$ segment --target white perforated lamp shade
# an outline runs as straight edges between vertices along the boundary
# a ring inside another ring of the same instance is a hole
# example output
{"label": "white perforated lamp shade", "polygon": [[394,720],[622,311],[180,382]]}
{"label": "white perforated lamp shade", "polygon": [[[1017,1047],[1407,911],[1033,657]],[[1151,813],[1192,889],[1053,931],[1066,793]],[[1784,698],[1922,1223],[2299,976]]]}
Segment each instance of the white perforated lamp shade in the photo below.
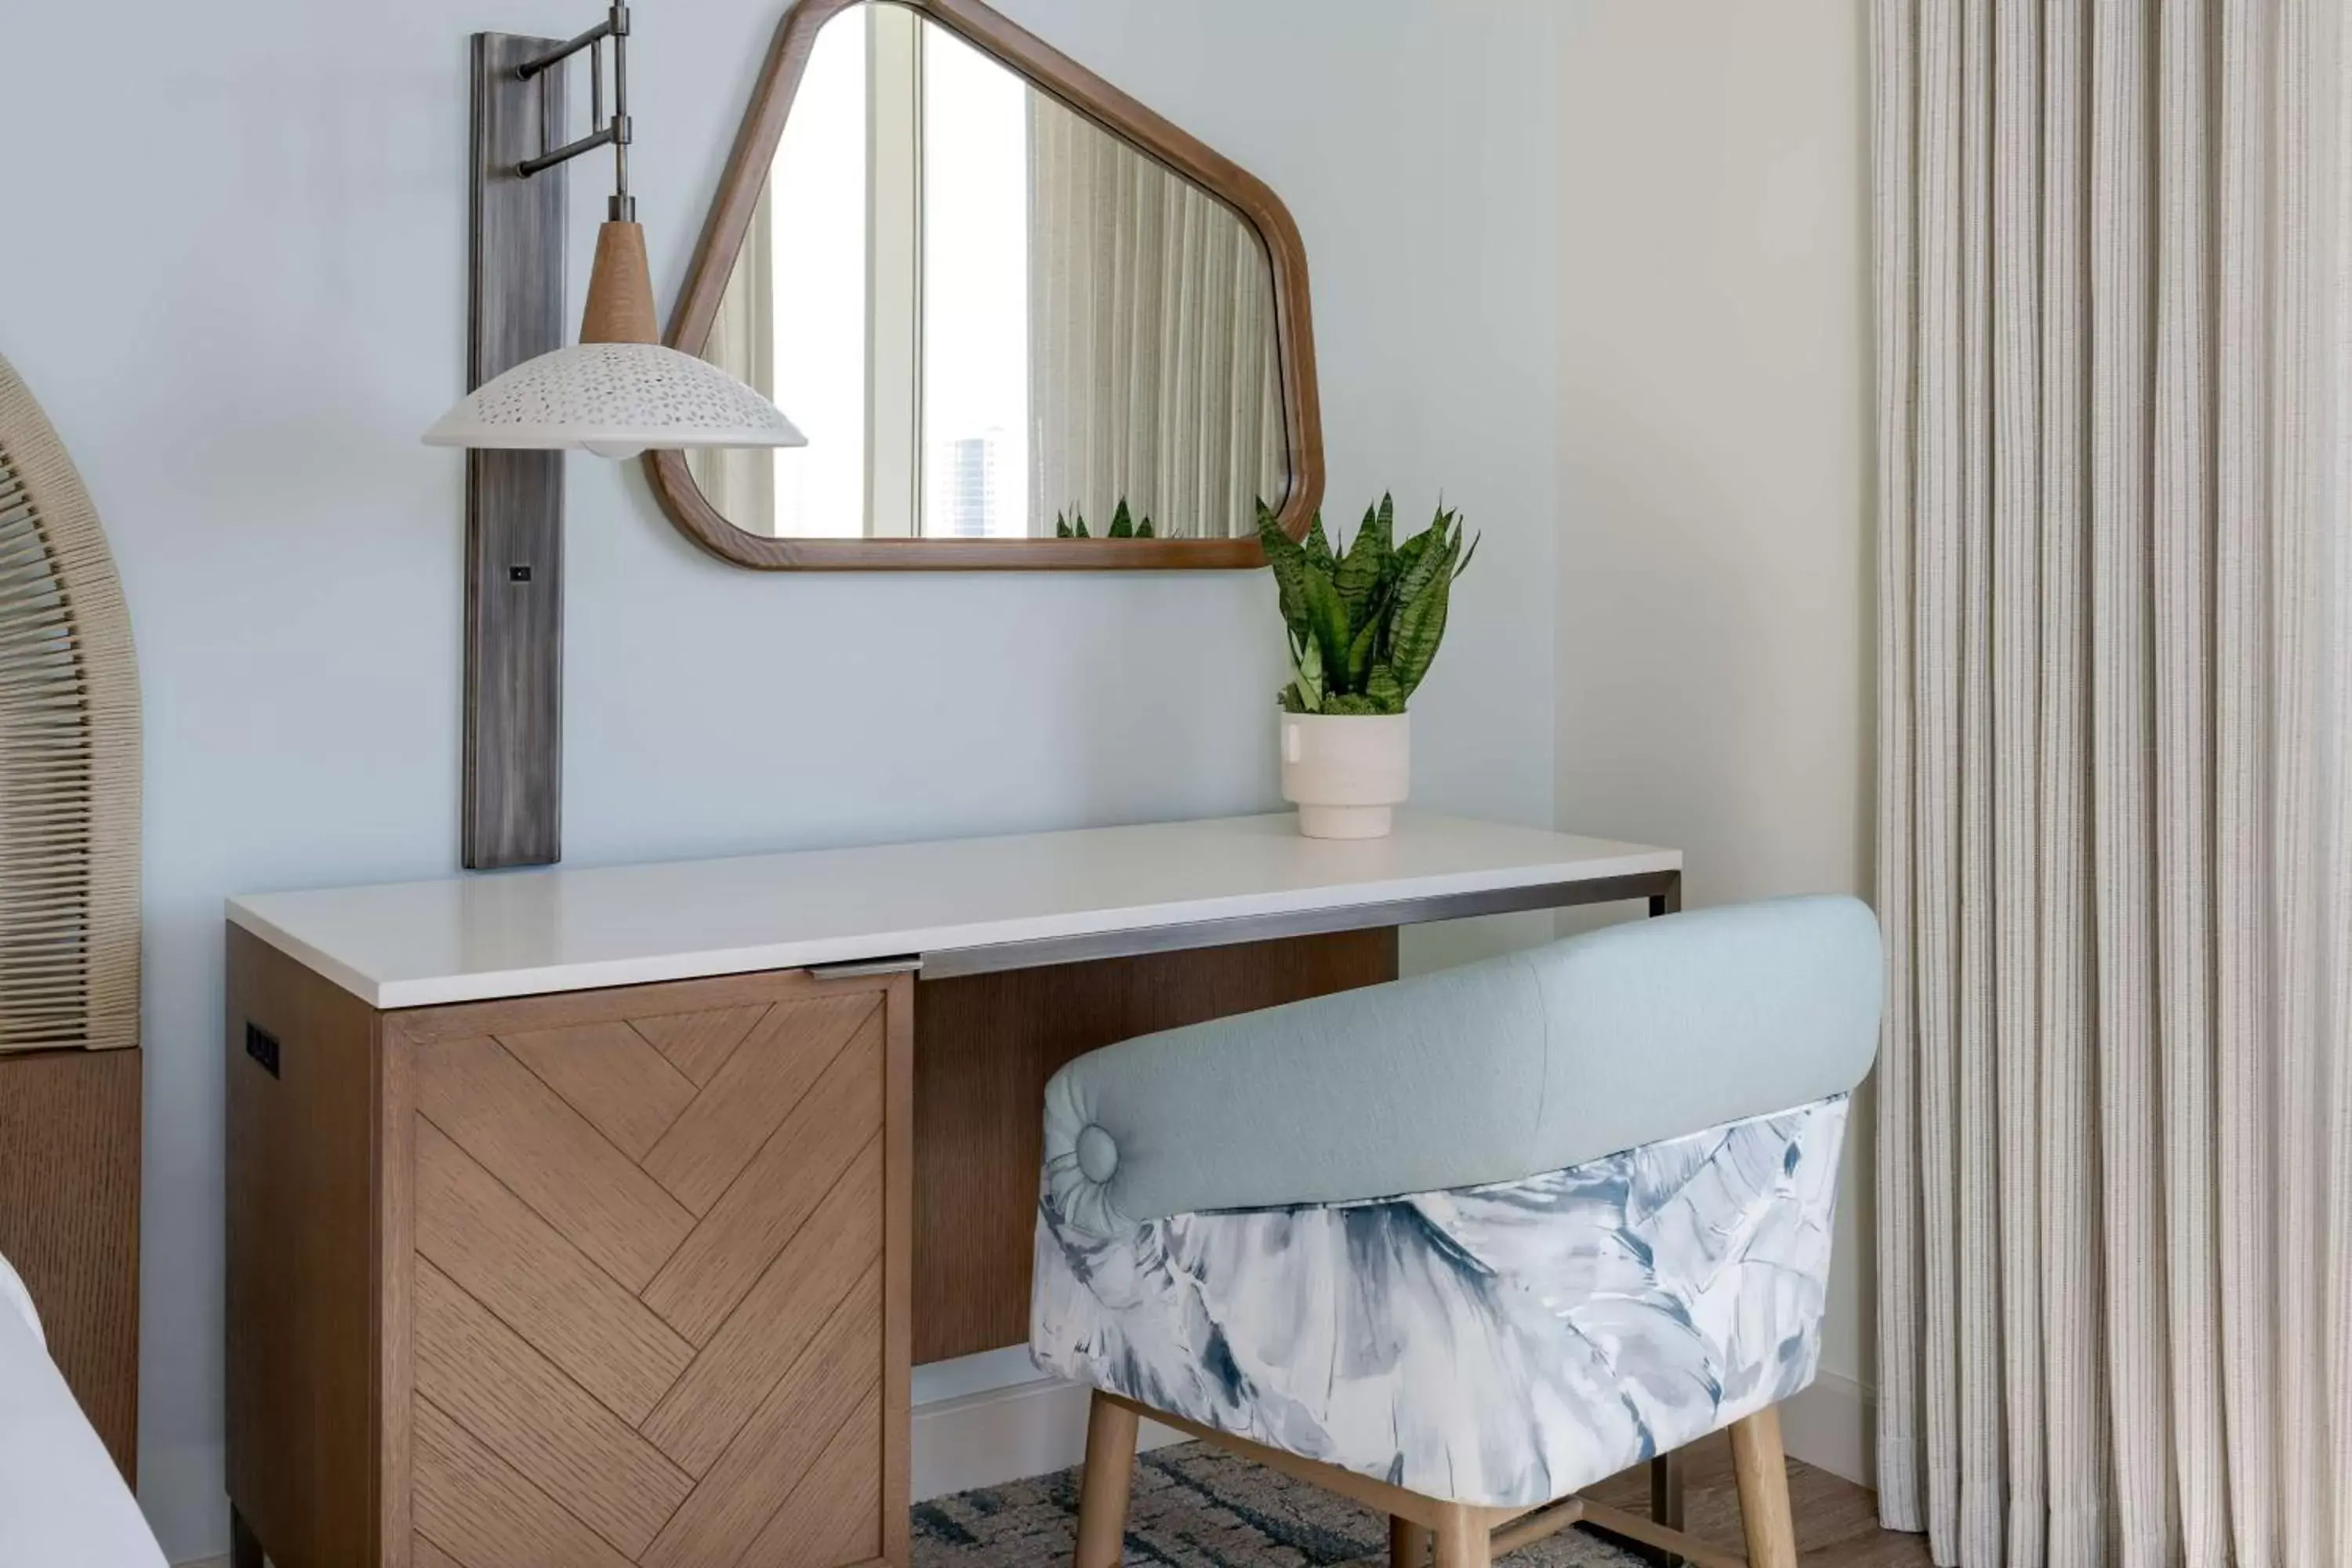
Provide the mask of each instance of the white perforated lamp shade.
{"label": "white perforated lamp shade", "polygon": [[654,341],[652,298],[645,268],[642,232],[635,223],[613,222],[601,230],[580,342],[539,355],[497,375],[467,395],[424,434],[427,445],[496,449],[583,449],[605,458],[628,458],[648,449],[804,447],[805,437],[768,398],[716,365]]}
{"label": "white perforated lamp shade", "polygon": [[627,458],[647,449],[803,446],[806,439],[774,405],[732,375],[692,355],[654,343],[604,342],[563,347],[511,368],[470,394],[424,435],[426,444],[479,448],[583,449],[606,458]]}

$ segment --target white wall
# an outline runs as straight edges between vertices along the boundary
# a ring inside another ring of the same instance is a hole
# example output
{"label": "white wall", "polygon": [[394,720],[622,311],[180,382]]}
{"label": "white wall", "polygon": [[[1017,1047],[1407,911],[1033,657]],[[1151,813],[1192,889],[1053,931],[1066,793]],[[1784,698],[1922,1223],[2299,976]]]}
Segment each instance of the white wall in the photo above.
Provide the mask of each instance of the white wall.
{"label": "white wall", "polygon": [[[1562,826],[1685,848],[1689,900],[1706,904],[1792,891],[1870,891],[1872,593],[1863,7],[1853,0],[1772,5],[1644,5],[1580,0],[1563,14],[1559,109],[1559,815]],[[1867,1109],[1852,1129],[1823,1370],[1850,1383],[1870,1383]]]}
{"label": "white wall", "polygon": [[[142,1499],[175,1559],[220,1549],[220,900],[234,891],[453,872],[459,752],[460,459],[415,440],[462,387],[466,34],[479,27],[568,35],[593,19],[588,0],[37,4],[7,7],[0,122],[13,226],[0,254],[0,346],[44,401],[84,471],[116,547],[136,627],[146,706],[147,1128]],[[636,469],[572,459],[567,847],[573,863],[1219,812],[1274,805],[1271,700],[1281,660],[1265,584],[1239,575],[761,576],[707,561],[661,520]],[[1408,0],[1005,1],[1005,8],[1264,175],[1293,205],[1310,250],[1334,501],[1347,513],[1387,485],[1416,513],[1444,491],[1488,537],[1417,714],[1421,798],[1444,807],[1540,824],[1554,809],[1553,12],[1548,0],[1440,8]],[[657,273],[674,289],[779,0],[668,0],[640,9],[631,79],[640,139],[633,164]],[[602,203],[598,165],[572,174],[579,270]]]}

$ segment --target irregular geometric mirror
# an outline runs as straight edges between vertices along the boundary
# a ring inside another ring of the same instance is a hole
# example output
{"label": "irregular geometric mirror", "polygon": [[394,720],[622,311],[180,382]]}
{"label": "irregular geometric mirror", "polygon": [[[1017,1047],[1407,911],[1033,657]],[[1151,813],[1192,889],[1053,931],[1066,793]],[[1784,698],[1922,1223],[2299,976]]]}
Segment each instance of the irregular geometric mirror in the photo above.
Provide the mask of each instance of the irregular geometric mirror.
{"label": "irregular geometric mirror", "polygon": [[1321,458],[1302,246],[1287,212],[1265,184],[974,0],[801,0],[784,17],[701,241],[670,334],[671,345],[703,356],[774,399],[809,436],[806,447],[659,453],[647,458],[665,509],[695,542],[730,562],[761,568],[1234,567],[1259,563],[1255,515],[1261,498],[1298,533],[1320,496]]}

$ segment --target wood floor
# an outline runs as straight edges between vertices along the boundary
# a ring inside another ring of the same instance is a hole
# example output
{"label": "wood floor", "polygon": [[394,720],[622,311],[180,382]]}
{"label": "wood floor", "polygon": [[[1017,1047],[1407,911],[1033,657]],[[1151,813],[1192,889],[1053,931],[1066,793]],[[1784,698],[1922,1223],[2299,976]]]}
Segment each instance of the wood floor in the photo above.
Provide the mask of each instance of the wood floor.
{"label": "wood floor", "polygon": [[[1881,1531],[1876,1521],[1874,1493],[1793,1458],[1790,1463],[1790,1486],[1802,1568],[1931,1568],[1926,1536]],[[1685,1528],[1693,1534],[1733,1551],[1743,1550],[1728,1436],[1718,1434],[1685,1449]],[[1613,1506],[1646,1515],[1649,1499],[1647,1467],[1619,1475],[1589,1489],[1591,1496]]]}

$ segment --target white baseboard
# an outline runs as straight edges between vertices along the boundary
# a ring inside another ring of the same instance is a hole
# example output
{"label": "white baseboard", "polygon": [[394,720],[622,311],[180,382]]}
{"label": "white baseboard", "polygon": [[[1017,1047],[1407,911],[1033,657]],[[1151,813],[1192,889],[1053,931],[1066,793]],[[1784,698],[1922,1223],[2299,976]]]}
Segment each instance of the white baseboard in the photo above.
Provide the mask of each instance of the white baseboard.
{"label": "white baseboard", "polygon": [[1784,1447],[1790,1455],[1845,1479],[1875,1489],[1875,1405],[1871,1392],[1848,1378],[1822,1372],[1813,1384],[1780,1406]]}
{"label": "white baseboard", "polygon": [[226,1554],[187,1560],[174,1565],[174,1568],[229,1568],[231,1559]]}
{"label": "white baseboard", "polygon": [[[1020,1384],[917,1405],[912,1413],[909,1480],[912,1501],[919,1502],[976,1488],[999,1486],[1076,1466],[1083,1460],[1088,1402],[1087,1389],[1034,1374]],[[1139,1447],[1150,1449],[1185,1440],[1182,1434],[1146,1420],[1140,1429]]]}

